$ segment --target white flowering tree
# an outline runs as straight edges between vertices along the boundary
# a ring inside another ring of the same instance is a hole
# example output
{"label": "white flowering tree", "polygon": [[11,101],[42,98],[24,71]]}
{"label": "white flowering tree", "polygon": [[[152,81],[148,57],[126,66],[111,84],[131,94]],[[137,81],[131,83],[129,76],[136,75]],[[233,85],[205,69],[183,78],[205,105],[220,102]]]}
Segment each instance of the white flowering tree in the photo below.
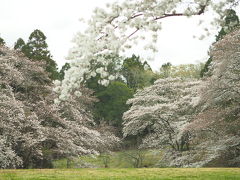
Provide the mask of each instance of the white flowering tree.
{"label": "white flowering tree", "polygon": [[[33,157],[38,158],[42,156],[41,148],[41,144],[44,138],[41,125],[35,112],[30,111],[24,104],[23,95],[19,92],[27,90],[23,89],[24,79],[26,78],[20,69],[27,67],[33,71],[31,62],[29,62],[28,66],[25,66],[26,60],[14,55],[14,53],[10,51],[5,47],[1,46],[0,51],[3,53],[0,57],[0,113],[1,120],[0,123],[0,131],[1,141],[2,145],[7,145],[6,147],[7,149],[1,147],[1,151],[5,152],[3,156],[1,156],[1,168],[10,168],[23,167],[27,164],[31,164]],[[17,91],[17,87],[19,88]]]}
{"label": "white flowering tree", "polygon": [[[239,151],[240,143],[240,93],[240,54],[240,30],[238,28],[214,44],[210,52],[212,58],[212,62],[209,70],[213,76],[209,77],[206,77],[202,83],[199,106],[198,107],[199,111],[190,123],[185,127],[185,131],[190,131],[193,136],[192,143],[195,148],[188,156],[181,160],[177,158],[181,163],[187,165],[187,163],[193,164],[190,166],[239,166],[240,161],[239,160],[240,155]],[[178,161],[171,159],[176,163]],[[171,158],[169,155],[167,159]]]}
{"label": "white flowering tree", "polygon": [[212,77],[207,79],[206,84],[207,82],[205,94],[203,95],[207,100],[208,106],[215,105],[222,106],[226,106],[239,103],[240,93],[240,63],[239,59],[240,45],[240,39],[239,35],[240,33],[239,29],[228,35],[220,41],[215,43],[210,53],[213,59],[211,69]]}
{"label": "white flowering tree", "polygon": [[[200,114],[201,118],[199,118],[194,122],[196,123],[194,127],[201,130],[205,129],[211,130],[215,129],[215,133],[219,131],[220,134],[226,134],[227,128],[222,128],[228,124],[228,128],[232,127],[231,133],[236,132],[234,133],[239,134],[239,130],[235,123],[240,122],[235,120],[239,118],[239,110],[240,88],[240,64],[239,60],[240,44],[240,40],[239,36],[240,32],[239,29],[227,35],[221,40],[214,44],[213,48],[211,49],[210,54],[212,57],[212,62],[209,70],[213,76],[205,78],[203,82],[203,88],[201,91],[201,99],[200,103],[202,111]],[[220,118],[217,114],[210,112],[212,111],[214,112],[219,111]],[[225,118],[229,119],[229,121],[224,121]],[[203,116],[212,116],[208,118]]]}
{"label": "white flowering tree", "polygon": [[0,168],[14,168],[21,167],[24,163],[26,161],[30,158],[34,156],[41,156],[41,152],[39,151],[39,147],[43,137],[41,129],[40,124],[37,119],[37,118],[34,114],[30,115],[26,115],[23,108],[24,107],[22,103],[15,99],[14,95],[11,88],[5,84],[1,84],[0,93],[0,115],[1,119],[0,124],[0,135],[1,139],[0,142],[1,146],[0,151]]}
{"label": "white flowering tree", "polygon": [[[237,1],[233,0],[182,0],[126,0],[119,3],[113,3],[107,5],[106,9],[97,8],[88,22],[88,27],[84,33],[78,33],[74,39],[75,46],[70,50],[69,59],[72,59],[71,68],[66,72],[64,80],[61,83],[57,81],[56,83],[60,88],[55,90],[60,94],[58,102],[62,100],[66,100],[85,80],[100,74],[102,78],[98,82],[107,86],[110,80],[114,79],[107,71],[108,64],[111,63],[111,59],[104,58],[104,56],[115,54],[119,55],[136,44],[140,41],[145,44],[145,49],[149,49],[154,52],[158,50],[155,46],[158,36],[157,32],[161,29],[161,20],[172,17],[181,16],[190,16],[201,15],[208,11],[212,11],[219,15],[215,18],[214,22],[218,24],[224,15],[225,10],[231,6],[235,5]],[[100,63],[103,67],[95,68],[94,66]]]}
{"label": "white flowering tree", "polygon": [[211,51],[212,60],[212,64],[210,69],[212,76],[207,78],[204,82],[204,87],[202,91],[201,98],[202,112],[196,120],[191,123],[191,128],[194,130],[211,132],[214,138],[221,139],[221,140],[226,139],[234,137],[238,139],[240,138],[239,129],[240,125],[239,123],[240,113],[239,115],[240,109],[240,63],[239,59],[240,45],[240,31],[239,29],[227,35],[221,40],[214,44],[214,46]]}
{"label": "white flowering tree", "polygon": [[25,168],[32,167],[51,167],[51,160],[55,158],[74,156],[85,154],[95,154],[104,149],[110,149],[118,142],[118,138],[107,132],[99,133],[94,126],[91,114],[91,105],[94,100],[91,96],[91,91],[85,88],[81,88],[82,96],[72,98],[58,106],[53,103],[55,96],[52,91],[53,85],[41,63],[27,59],[24,55],[18,52],[10,50],[2,45],[0,48],[0,115],[0,145],[1,143],[0,156],[0,168],[14,168],[21,167]]}
{"label": "white flowering tree", "polygon": [[170,145],[174,150],[180,151],[189,149],[190,133],[183,131],[185,127],[191,120],[192,115],[199,100],[197,88],[200,81],[188,80],[182,80],[179,78],[168,78],[157,80],[153,85],[142,90],[137,92],[134,96],[134,98],[130,99],[127,103],[132,105],[129,111],[125,112],[123,116],[124,121],[123,124],[123,133],[125,138],[130,136],[134,136],[140,138],[140,146],[144,148],[156,147],[159,148]]}

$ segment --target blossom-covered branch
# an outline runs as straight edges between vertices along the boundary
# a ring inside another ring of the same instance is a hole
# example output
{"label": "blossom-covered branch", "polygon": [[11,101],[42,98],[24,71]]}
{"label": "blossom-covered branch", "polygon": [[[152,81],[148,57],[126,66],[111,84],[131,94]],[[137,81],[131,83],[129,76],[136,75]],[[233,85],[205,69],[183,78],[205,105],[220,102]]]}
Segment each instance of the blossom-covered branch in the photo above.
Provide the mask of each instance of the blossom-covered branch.
{"label": "blossom-covered branch", "polygon": [[66,100],[87,79],[94,77],[98,74],[103,78],[98,82],[107,86],[113,77],[107,71],[107,67],[113,59],[104,58],[109,55],[115,54],[119,55],[125,51],[141,41],[142,44],[145,44],[145,49],[155,52],[157,51],[156,44],[158,37],[157,33],[161,28],[161,19],[177,16],[188,16],[201,15],[207,11],[212,10],[218,14],[218,19],[215,19],[216,24],[220,22],[226,8],[233,4],[236,1],[228,0],[215,1],[205,0],[155,0],[151,1],[147,0],[139,0],[135,1],[131,0],[126,0],[125,2],[119,3],[108,4],[106,9],[97,8],[88,23],[88,27],[84,33],[79,32],[74,39],[75,46],[70,50],[69,57],[72,60],[71,67],[65,74],[65,79],[61,82],[57,81],[56,84],[57,85],[56,92],[60,94],[58,102]]}

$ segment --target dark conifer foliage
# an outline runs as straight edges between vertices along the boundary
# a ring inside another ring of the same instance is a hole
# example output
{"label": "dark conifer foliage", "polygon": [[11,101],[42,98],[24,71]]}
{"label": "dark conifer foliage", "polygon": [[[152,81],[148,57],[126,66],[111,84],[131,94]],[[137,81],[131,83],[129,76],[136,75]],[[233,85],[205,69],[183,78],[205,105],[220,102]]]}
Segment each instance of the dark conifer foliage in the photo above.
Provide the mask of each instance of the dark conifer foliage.
{"label": "dark conifer foliage", "polygon": [[50,79],[54,80],[59,79],[59,74],[57,70],[57,66],[56,62],[52,59],[52,56],[49,50],[48,49],[48,45],[46,41],[47,38],[41,30],[35,29],[30,35],[27,43],[26,44],[22,38],[20,38],[18,39],[14,46],[14,49],[18,50],[24,53],[29,59],[37,61],[43,61],[45,64],[45,69],[49,74]]}

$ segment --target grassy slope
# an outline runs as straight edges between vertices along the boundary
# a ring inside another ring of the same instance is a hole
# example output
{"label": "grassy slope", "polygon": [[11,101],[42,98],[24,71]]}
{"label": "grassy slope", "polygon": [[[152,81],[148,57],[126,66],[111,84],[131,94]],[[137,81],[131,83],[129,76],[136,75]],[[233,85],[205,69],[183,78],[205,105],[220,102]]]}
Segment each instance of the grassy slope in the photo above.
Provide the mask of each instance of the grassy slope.
{"label": "grassy slope", "polygon": [[128,169],[123,169],[48,169],[22,170],[0,170],[0,180],[145,180],[185,180],[183,179],[190,180],[240,180],[240,168],[144,168],[134,169],[130,168]]}

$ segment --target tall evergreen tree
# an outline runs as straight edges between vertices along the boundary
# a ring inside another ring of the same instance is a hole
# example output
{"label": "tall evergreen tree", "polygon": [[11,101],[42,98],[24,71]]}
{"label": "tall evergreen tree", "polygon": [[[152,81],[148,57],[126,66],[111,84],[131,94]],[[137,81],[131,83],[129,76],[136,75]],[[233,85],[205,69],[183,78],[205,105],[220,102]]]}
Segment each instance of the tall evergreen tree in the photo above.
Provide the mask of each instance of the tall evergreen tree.
{"label": "tall evergreen tree", "polygon": [[223,26],[216,37],[216,41],[218,41],[222,39],[225,35],[231,32],[238,27],[239,27],[239,19],[236,13],[233,9],[228,9],[230,10],[226,11],[225,22]]}
{"label": "tall evergreen tree", "polygon": [[46,42],[46,37],[43,32],[37,29],[30,34],[29,39],[27,45],[29,47],[29,51],[28,54],[27,54],[30,59],[39,60],[48,59],[46,58],[51,58],[51,55],[49,49],[48,51],[48,46]]}
{"label": "tall evergreen tree", "polygon": [[168,63],[165,63],[161,66],[160,71],[160,75],[162,78],[166,78],[170,77],[170,73],[172,65],[170,62],[166,62]]}
{"label": "tall evergreen tree", "polygon": [[28,46],[26,45],[25,41],[21,38],[20,38],[15,42],[14,47],[14,49],[20,51],[26,55],[27,55],[30,50]]}
{"label": "tall evergreen tree", "polygon": [[65,63],[62,67],[59,73],[59,79],[62,80],[63,80],[65,75],[65,71],[69,69],[70,68],[70,64],[69,63]]}
{"label": "tall evergreen tree", "polygon": [[5,43],[4,39],[0,37],[0,45],[5,45]]}
{"label": "tall evergreen tree", "polygon": [[14,45],[14,49],[17,50],[18,50],[22,51],[25,45],[26,45],[24,40],[21,38],[19,38]]}
{"label": "tall evergreen tree", "polygon": [[[5,45],[5,43],[4,39],[0,37],[0,47]],[[6,54],[4,52],[0,51],[0,56],[4,56]]]}
{"label": "tall evergreen tree", "polygon": [[38,61],[44,61],[46,64],[45,69],[48,73],[49,71],[49,77],[53,80],[55,80],[59,78],[59,74],[57,70],[57,66],[56,62],[52,59],[52,56],[49,50],[48,51],[48,46],[46,42],[46,37],[43,32],[37,29],[30,34],[30,35],[27,43],[25,44],[24,40],[20,38],[19,38],[15,44],[14,49],[17,49],[21,51],[30,59]]}

